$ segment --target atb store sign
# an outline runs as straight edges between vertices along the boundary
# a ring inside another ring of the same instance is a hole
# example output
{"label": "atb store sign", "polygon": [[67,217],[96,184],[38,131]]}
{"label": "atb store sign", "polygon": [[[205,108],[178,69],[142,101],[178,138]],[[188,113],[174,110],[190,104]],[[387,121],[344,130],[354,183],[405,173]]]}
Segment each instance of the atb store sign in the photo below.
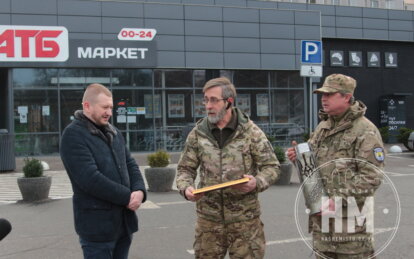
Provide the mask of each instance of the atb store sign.
{"label": "atb store sign", "polygon": [[156,34],[156,29],[132,29],[124,28],[120,33],[121,40],[91,40],[69,39],[68,31],[65,27],[59,26],[26,26],[0,25],[0,67],[46,67],[99,68],[147,68],[156,67],[157,57],[157,53],[156,42],[153,40]]}
{"label": "atb store sign", "polygon": [[4,26],[0,25],[0,62],[63,62],[67,60],[69,56],[68,39],[68,32],[65,27],[57,26]]}

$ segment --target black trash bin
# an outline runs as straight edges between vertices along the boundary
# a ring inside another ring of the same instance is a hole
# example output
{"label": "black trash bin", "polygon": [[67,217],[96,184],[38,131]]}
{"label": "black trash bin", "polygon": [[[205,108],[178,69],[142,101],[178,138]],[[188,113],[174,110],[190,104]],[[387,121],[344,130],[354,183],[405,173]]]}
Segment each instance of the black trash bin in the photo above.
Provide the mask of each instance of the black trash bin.
{"label": "black trash bin", "polygon": [[5,171],[14,171],[16,168],[16,164],[14,148],[14,138],[13,134],[9,134],[7,129],[0,129],[0,172]]}

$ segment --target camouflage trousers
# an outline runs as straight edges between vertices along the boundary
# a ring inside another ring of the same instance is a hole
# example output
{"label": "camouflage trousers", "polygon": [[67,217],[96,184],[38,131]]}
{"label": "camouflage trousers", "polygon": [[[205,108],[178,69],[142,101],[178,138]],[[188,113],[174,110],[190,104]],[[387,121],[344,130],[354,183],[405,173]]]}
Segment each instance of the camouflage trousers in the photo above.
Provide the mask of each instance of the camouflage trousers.
{"label": "camouflage trousers", "polygon": [[264,257],[265,247],[265,238],[263,228],[263,224],[259,218],[251,220],[228,224],[223,224],[206,220],[198,217],[195,232],[195,240],[194,244],[195,258],[206,259],[215,259],[224,258],[228,250],[230,258],[257,259]]}
{"label": "camouflage trousers", "polygon": [[315,253],[316,258],[319,259],[369,259],[374,259],[377,257],[373,257],[374,251],[372,251],[370,252],[358,254],[343,254],[327,252],[317,252],[320,254],[317,254]]}
{"label": "camouflage trousers", "polygon": [[[339,236],[332,236],[326,233],[324,234],[314,231],[313,234],[313,247],[315,252],[316,258],[333,259],[372,259],[374,254],[374,249],[373,242],[371,237],[365,234],[358,234]],[[342,240],[340,242],[337,240]]]}

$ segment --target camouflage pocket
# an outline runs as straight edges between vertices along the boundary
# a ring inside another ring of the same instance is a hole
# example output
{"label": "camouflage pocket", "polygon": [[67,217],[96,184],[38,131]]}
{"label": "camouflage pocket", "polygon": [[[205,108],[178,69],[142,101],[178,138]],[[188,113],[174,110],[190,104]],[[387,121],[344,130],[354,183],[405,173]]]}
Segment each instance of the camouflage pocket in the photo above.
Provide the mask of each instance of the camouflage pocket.
{"label": "camouflage pocket", "polygon": [[345,158],[353,157],[354,149],[354,144],[356,137],[352,135],[350,136],[343,135],[343,137],[342,138],[338,140],[337,150],[335,154],[335,158]]}

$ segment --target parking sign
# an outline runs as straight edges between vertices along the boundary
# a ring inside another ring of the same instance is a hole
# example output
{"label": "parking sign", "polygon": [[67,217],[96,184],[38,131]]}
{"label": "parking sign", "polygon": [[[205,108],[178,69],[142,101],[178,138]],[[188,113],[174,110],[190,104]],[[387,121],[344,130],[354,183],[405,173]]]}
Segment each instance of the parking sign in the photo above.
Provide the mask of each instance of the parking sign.
{"label": "parking sign", "polygon": [[303,40],[301,46],[301,62],[304,63],[318,64],[322,64],[322,42],[320,41],[311,41]]}

